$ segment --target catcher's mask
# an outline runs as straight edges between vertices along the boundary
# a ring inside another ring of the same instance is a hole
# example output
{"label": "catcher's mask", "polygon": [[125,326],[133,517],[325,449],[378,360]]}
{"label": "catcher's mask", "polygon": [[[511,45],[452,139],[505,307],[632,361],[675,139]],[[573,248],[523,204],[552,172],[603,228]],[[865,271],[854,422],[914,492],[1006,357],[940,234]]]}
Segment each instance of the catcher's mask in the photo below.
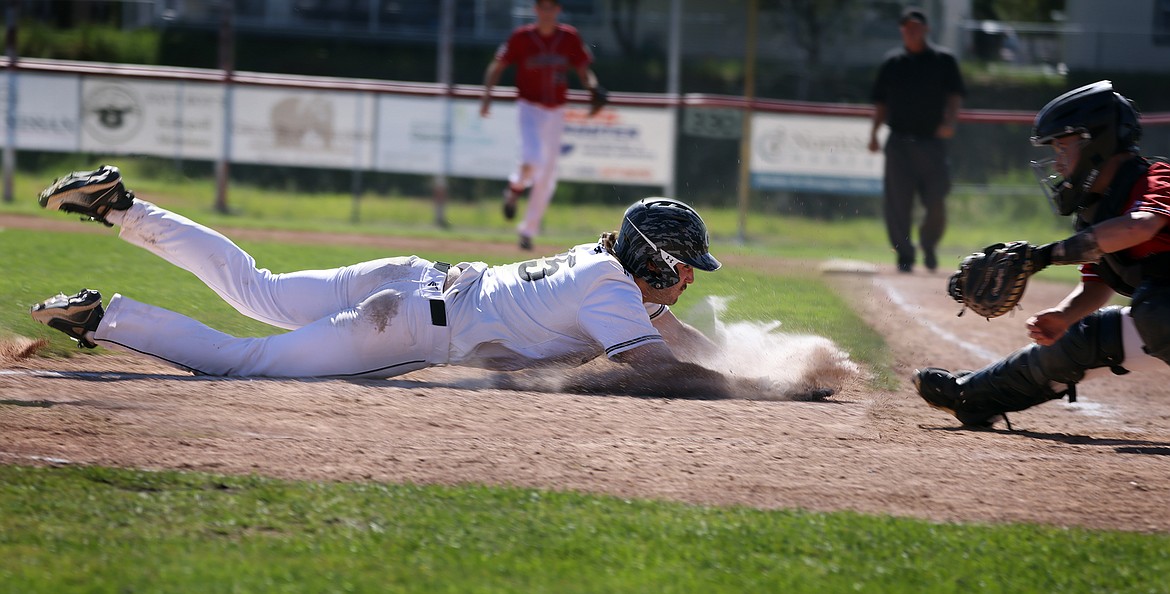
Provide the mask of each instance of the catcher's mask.
{"label": "catcher's mask", "polygon": [[1040,147],[1051,145],[1055,139],[1074,135],[1080,138],[1080,156],[1070,176],[1062,176],[1054,167],[1056,159],[1053,155],[1031,162],[1032,168],[1046,196],[1061,215],[1069,215],[1092,203],[1097,198],[1088,191],[1097,178],[1101,166],[1112,156],[1121,152],[1138,152],[1137,143],[1141,136],[1139,113],[1132,101],[1115,92],[1110,81],[1103,80],[1070,91],[1050,101],[1037,115],[1034,122],[1031,139],[1032,145]]}
{"label": "catcher's mask", "polygon": [[675,266],[681,262],[703,271],[714,271],[721,267],[720,262],[709,253],[709,238],[705,223],[693,208],[677,200],[659,197],[641,199],[626,210],[613,251],[625,269],[637,278],[643,278],[652,288],[661,289],[672,286],[681,281]]}

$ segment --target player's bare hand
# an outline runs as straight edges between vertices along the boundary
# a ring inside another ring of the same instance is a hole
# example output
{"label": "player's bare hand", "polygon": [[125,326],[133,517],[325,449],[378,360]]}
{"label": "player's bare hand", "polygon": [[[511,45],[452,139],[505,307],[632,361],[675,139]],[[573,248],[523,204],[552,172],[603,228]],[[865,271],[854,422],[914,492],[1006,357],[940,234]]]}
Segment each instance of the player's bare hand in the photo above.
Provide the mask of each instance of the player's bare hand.
{"label": "player's bare hand", "polygon": [[875,153],[880,151],[881,147],[879,142],[876,136],[872,136],[868,144],[868,150]]}
{"label": "player's bare hand", "polygon": [[1064,312],[1058,309],[1048,309],[1037,313],[1028,319],[1026,323],[1030,339],[1042,346],[1049,346],[1065,334],[1072,322],[1067,317]]}
{"label": "player's bare hand", "polygon": [[953,124],[945,123],[939,126],[936,131],[936,137],[942,139],[949,139],[954,137],[955,133],[955,127]]}
{"label": "player's bare hand", "polygon": [[481,100],[480,115],[482,117],[488,117],[490,114],[491,98],[486,96]]}

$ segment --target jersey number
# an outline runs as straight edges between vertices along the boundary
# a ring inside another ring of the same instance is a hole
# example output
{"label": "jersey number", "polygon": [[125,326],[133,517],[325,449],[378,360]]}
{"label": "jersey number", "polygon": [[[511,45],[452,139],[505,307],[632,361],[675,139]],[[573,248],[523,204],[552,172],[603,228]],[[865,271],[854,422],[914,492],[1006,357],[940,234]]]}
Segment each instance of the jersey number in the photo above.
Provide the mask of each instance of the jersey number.
{"label": "jersey number", "polygon": [[575,264],[575,256],[571,253],[566,253],[557,255],[553,257],[527,261],[519,264],[518,274],[523,281],[537,281],[554,274],[564,265],[572,268]]}

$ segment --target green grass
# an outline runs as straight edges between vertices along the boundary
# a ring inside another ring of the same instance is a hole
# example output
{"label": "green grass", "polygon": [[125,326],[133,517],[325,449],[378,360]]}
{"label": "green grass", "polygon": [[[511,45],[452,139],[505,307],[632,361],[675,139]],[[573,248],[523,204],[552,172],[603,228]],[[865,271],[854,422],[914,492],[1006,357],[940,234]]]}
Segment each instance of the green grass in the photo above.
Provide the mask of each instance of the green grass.
{"label": "green grass", "polygon": [[1170,537],[1028,526],[950,525],[854,514],[719,508],[507,488],[287,482],[262,478],[90,468],[43,469],[0,466],[0,592],[730,592],[1170,592]]}

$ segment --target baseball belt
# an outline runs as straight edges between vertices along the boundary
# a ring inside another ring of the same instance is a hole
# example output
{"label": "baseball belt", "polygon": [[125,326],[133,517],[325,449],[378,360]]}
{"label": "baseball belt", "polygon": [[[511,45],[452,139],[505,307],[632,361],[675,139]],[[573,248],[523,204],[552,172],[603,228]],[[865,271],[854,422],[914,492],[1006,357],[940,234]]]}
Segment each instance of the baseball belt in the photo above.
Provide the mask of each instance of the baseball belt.
{"label": "baseball belt", "polygon": [[[462,273],[464,269],[445,262],[434,262],[432,267],[446,276],[442,289],[445,292],[451,285]],[[447,326],[447,319],[445,301],[441,298],[435,299],[431,297],[430,302],[431,316],[432,324],[436,326]]]}

